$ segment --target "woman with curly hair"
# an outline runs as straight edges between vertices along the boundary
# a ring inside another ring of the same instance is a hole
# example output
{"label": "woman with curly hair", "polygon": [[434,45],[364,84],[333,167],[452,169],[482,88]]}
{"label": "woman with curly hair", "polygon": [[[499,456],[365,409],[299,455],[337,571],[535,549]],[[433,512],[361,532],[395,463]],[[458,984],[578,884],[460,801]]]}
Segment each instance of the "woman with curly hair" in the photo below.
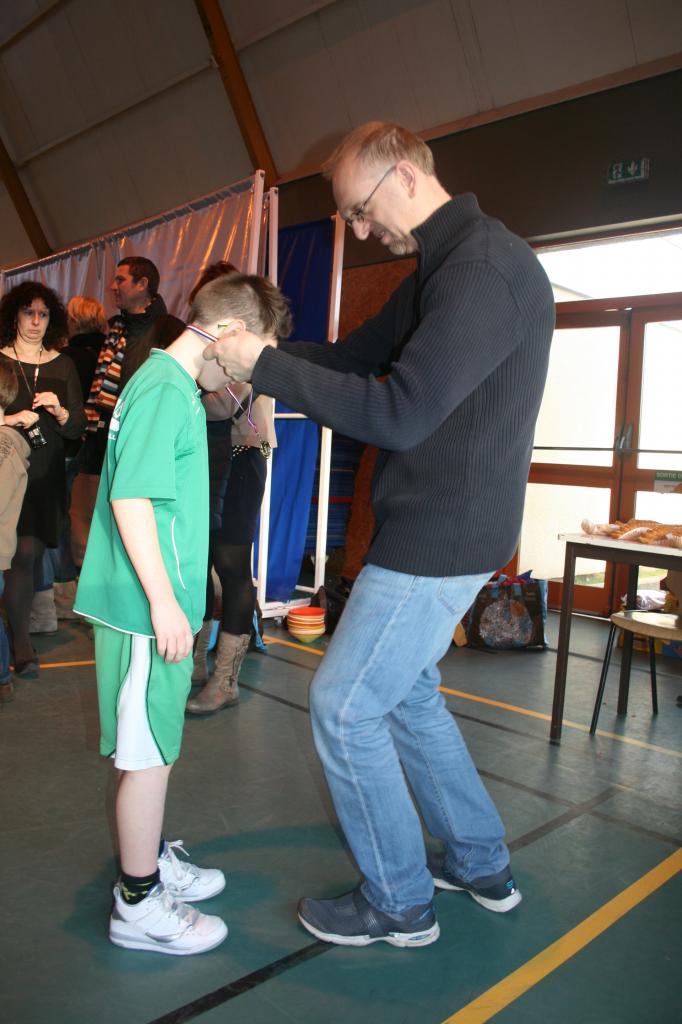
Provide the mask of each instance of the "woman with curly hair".
{"label": "woman with curly hair", "polygon": [[62,526],[65,486],[64,439],[77,439],[85,430],[85,417],[79,380],[73,362],[58,350],[67,333],[66,316],[61,300],[53,290],[36,281],[25,281],[11,289],[0,301],[0,358],[11,362],[16,371],[19,385],[17,397],[6,410],[5,423],[23,431],[31,447],[27,488],[17,528],[17,551],[5,576],[5,605],[12,636],[15,674],[21,675],[37,670],[38,660],[29,638],[29,621],[34,589],[39,582],[44,548],[58,546]]}

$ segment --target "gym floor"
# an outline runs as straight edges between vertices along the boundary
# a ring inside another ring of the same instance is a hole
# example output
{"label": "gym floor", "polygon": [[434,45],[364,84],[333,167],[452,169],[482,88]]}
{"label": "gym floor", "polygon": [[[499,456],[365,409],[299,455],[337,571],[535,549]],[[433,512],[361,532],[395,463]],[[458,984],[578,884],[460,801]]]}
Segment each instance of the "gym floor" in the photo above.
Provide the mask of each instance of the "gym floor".
{"label": "gym floor", "polygon": [[597,736],[587,734],[607,632],[603,623],[576,617],[572,632],[564,731],[560,746],[548,742],[558,622],[550,615],[548,652],[489,653],[452,647],[441,666],[446,699],[506,824],[522,905],[509,915],[491,914],[462,893],[441,893],[435,900],[442,938],[423,949],[402,950],[380,943],[358,950],[316,942],[298,923],[295,910],[299,895],[334,896],[355,886],[358,875],[338,829],[313,745],[307,709],[308,686],[325,641],[306,647],[292,643],[283,628],[267,623],[267,654],[249,653],[243,669],[241,703],[212,717],[187,719],[183,755],[171,776],[165,836],[184,840],[194,862],[224,869],[229,885],[206,908],[225,917],[231,932],[222,947],[200,956],[183,958],[119,950],[106,938],[111,887],[116,875],[113,827],[114,770],[98,753],[98,727],[92,646],[86,625],[68,622],[53,636],[35,637],[43,663],[39,676],[19,682],[14,703],[0,706],[2,925],[0,932],[1,1021],[5,1024],[235,1024],[349,1024],[472,1024],[493,1019],[500,1024],[571,1022],[602,1024],[678,1024],[682,1016],[678,970],[682,961],[682,851],[681,725],[682,661],[659,658],[659,715],[651,717],[647,657],[634,655],[629,714],[621,720],[615,713],[618,655],[614,657]]}

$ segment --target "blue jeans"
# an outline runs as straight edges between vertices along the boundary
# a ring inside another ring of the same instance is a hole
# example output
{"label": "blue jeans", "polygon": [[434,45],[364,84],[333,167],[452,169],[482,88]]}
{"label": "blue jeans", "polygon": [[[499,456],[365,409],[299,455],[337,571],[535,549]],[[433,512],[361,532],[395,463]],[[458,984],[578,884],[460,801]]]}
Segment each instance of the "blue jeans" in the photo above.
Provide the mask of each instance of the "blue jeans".
{"label": "blue jeans", "polygon": [[[3,618],[0,615],[0,684],[8,682],[10,679],[9,665],[10,661],[10,654],[8,638]],[[0,569],[0,596],[2,596],[4,589],[4,571]]]}
{"label": "blue jeans", "polygon": [[430,834],[444,841],[447,866],[466,882],[506,872],[509,861],[502,822],[479,777],[460,732],[439,691],[440,675],[437,665],[450,646],[456,625],[492,574],[439,578],[414,576],[367,565],[358,576],[345,609],[312,684],[310,702],[313,733],[341,825],[364,878],[363,893],[373,905],[392,915],[433,899],[433,879],[427,867],[422,827],[405,780],[406,775]]}

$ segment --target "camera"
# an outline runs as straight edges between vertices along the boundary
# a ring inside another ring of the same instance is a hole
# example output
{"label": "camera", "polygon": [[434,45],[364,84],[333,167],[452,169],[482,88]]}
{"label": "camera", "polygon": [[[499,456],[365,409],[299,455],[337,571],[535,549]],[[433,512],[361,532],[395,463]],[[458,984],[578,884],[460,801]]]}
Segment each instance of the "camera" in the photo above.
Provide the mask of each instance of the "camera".
{"label": "camera", "polygon": [[42,431],[38,422],[37,422],[24,430],[29,444],[31,448],[36,449],[40,448],[46,445],[47,441]]}

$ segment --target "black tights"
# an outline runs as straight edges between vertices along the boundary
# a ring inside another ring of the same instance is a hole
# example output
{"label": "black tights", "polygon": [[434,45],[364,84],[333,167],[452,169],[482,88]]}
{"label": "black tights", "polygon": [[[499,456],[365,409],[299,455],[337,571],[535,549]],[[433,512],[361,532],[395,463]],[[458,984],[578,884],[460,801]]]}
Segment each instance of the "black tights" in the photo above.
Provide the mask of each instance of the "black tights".
{"label": "black tights", "polygon": [[42,562],[45,546],[39,538],[28,536],[19,536],[17,540],[17,549],[9,570],[5,570],[4,579],[5,583],[4,600],[12,638],[12,645],[15,662],[31,660],[34,653],[29,634],[29,621],[35,587],[42,585]]}
{"label": "black tights", "polygon": [[255,606],[255,589],[253,585],[251,566],[251,544],[245,545],[228,544],[222,540],[219,531],[211,531],[209,544],[209,569],[207,583],[207,599],[205,619],[212,618],[214,599],[214,588],[210,568],[210,564],[214,566],[222,587],[222,606],[221,631],[236,635],[250,634]]}

